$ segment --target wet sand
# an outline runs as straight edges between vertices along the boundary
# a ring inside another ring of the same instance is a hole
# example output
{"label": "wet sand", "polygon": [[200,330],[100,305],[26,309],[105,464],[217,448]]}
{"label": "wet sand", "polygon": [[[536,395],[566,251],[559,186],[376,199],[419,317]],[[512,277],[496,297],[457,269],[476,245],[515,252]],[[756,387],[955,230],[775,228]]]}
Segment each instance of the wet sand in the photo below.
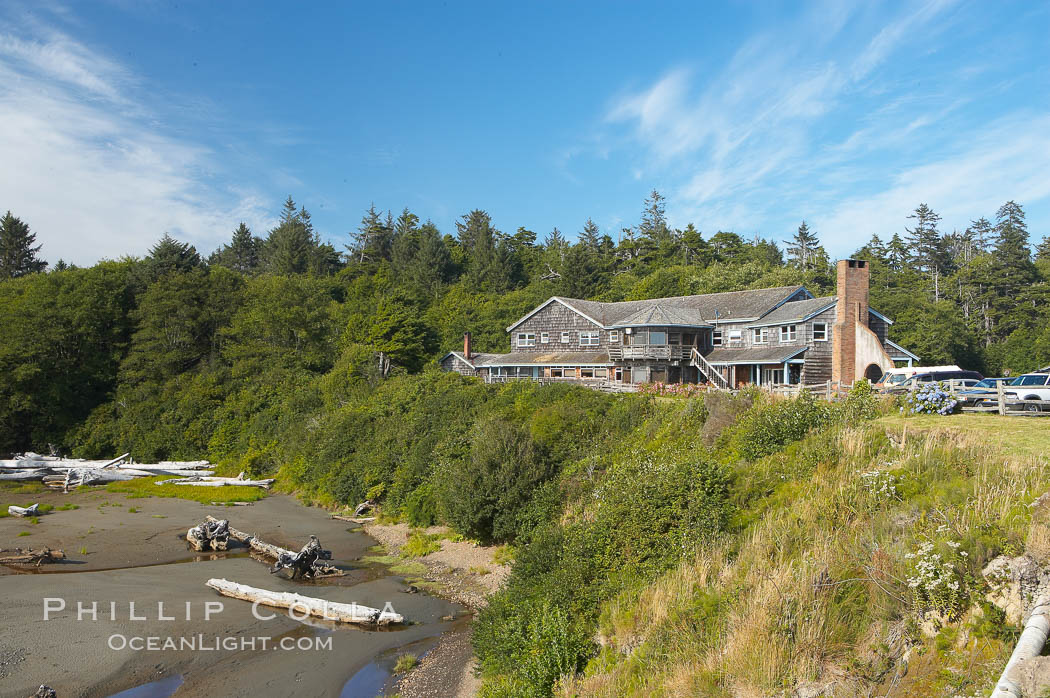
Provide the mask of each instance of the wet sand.
{"label": "wet sand", "polygon": [[[0,493],[4,504],[77,502],[81,509],[48,513],[35,525],[16,518],[0,519],[0,547],[64,548],[70,562],[42,567],[45,573],[20,573],[0,567],[0,629],[0,696],[29,697],[42,682],[56,689],[60,696],[106,696],[158,680],[163,684],[141,689],[136,695],[217,696],[339,696],[355,674],[405,646],[430,640],[457,626],[443,617],[463,615],[464,609],[453,603],[411,591],[400,577],[388,575],[384,568],[351,563],[375,543],[353,525],[330,519],[326,511],[304,507],[289,497],[274,496],[248,507],[219,507],[172,499],[130,499],[98,490],[61,495],[49,493],[31,496]],[[287,548],[299,549],[311,533],[317,535],[347,575],[311,583],[293,582],[232,546],[229,554],[193,554],[183,539],[186,529],[207,515],[230,519],[232,526]],[[371,630],[310,620],[300,623],[277,609],[259,609],[268,621],[254,617],[251,603],[223,597],[203,585],[214,576],[254,586],[381,608],[388,602],[412,623],[400,629]],[[136,651],[118,646],[131,637],[185,642],[196,637],[197,647]],[[98,619],[76,618],[76,602],[97,603]],[[66,608],[44,621],[44,598],[64,599]],[[203,618],[207,602],[223,604],[208,621]],[[295,643],[329,642],[331,649],[295,647]],[[274,648],[283,637],[293,640],[293,649]],[[237,642],[235,649],[215,648],[220,642]],[[129,602],[135,602],[134,614],[146,620],[132,620]],[[240,644],[255,640],[255,649]]]}

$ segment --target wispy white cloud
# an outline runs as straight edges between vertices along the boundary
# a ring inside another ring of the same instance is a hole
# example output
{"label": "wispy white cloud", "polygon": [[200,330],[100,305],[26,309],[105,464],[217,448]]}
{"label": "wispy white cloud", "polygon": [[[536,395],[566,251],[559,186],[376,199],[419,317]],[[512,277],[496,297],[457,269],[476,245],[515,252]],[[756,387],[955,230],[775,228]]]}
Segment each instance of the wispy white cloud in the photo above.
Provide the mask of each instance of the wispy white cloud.
{"label": "wispy white cloud", "polygon": [[[931,0],[907,6],[895,16],[875,18],[866,8],[837,3],[835,12],[813,9],[790,24],[750,37],[722,67],[713,71],[679,65],[646,88],[618,96],[606,111],[607,131],[618,139],[626,173],[667,183],[672,223],[693,221],[711,231],[717,228],[779,237],[801,218],[820,223],[824,241],[835,254],[847,253],[858,246],[857,236],[900,230],[908,212],[924,200],[944,215],[946,227],[992,212],[1008,197],[1030,204],[1050,196],[1044,174],[1050,166],[1050,130],[1046,111],[990,109],[986,100],[971,110],[981,93],[965,85],[955,62],[930,63],[942,73],[922,73],[916,64],[939,48],[954,52],[955,0]],[[987,71],[971,68],[965,75],[978,79]]]}
{"label": "wispy white cloud", "polygon": [[1026,114],[999,120],[972,137],[955,153],[938,160],[909,167],[894,175],[883,189],[872,194],[844,197],[825,214],[815,216],[814,225],[824,231],[834,231],[839,239],[852,241],[859,248],[873,233],[883,235],[902,230],[906,217],[919,202],[926,202],[935,210],[944,214],[941,227],[946,230],[963,229],[974,219],[981,215],[990,216],[1008,197],[1023,202],[1037,201],[1050,197],[1050,180],[1046,176],[1050,163],[1050,116]]}
{"label": "wispy white cloud", "polygon": [[0,169],[0,208],[10,209],[29,224],[43,245],[43,256],[53,262],[60,258],[83,264],[127,254],[143,254],[165,231],[193,243],[206,254],[227,238],[240,219],[260,230],[271,221],[261,197],[253,191],[217,186],[215,173],[222,168],[215,154],[205,145],[167,134],[160,125],[164,119],[136,98],[139,79],[126,67],[65,34],[33,22],[0,34],[0,152],[9,166]]}

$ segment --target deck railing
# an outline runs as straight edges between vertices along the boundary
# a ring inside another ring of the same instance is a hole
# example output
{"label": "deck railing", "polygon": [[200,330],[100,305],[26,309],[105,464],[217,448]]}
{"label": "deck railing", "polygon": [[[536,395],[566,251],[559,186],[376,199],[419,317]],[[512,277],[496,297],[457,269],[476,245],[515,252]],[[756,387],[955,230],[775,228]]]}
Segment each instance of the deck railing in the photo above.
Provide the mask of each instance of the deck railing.
{"label": "deck railing", "polygon": [[692,346],[686,345],[629,345],[618,347],[609,347],[609,358],[614,361],[627,360],[642,360],[646,359],[663,360],[688,360]]}

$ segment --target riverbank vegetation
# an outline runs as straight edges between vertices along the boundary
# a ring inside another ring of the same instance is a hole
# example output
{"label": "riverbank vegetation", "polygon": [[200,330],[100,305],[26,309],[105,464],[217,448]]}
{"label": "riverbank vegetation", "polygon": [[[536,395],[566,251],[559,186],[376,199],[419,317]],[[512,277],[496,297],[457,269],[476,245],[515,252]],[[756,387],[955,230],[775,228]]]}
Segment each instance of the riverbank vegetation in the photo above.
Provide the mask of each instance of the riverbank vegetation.
{"label": "riverbank vegetation", "polygon": [[[144,258],[101,262],[91,267],[24,265],[0,275],[0,372],[0,451],[57,450],[80,457],[108,457],[129,451],[140,461],[209,458],[223,474],[277,477],[276,488],[340,510],[372,498],[382,519],[421,528],[440,523],[471,540],[504,545],[514,558],[512,577],[478,618],[474,638],[487,696],[611,695],[793,695],[831,684],[843,695],[863,695],[893,684],[922,695],[983,690],[1005,657],[1014,631],[982,599],[981,565],[994,555],[1033,549],[1041,509],[1029,506],[1047,487],[1045,449],[1016,445],[1046,442],[1022,419],[981,431],[994,417],[965,416],[967,428],[954,429],[956,416],[887,414],[862,386],[836,406],[805,396],[787,401],[748,391],[734,397],[659,387],[634,395],[607,395],[568,385],[490,384],[438,371],[434,361],[471,331],[477,351],[506,350],[505,327],[553,294],[613,301],[800,284],[819,295],[833,293],[833,267],[811,231],[801,225],[784,256],[775,241],[668,226],[660,194],[652,193],[637,226],[604,234],[589,220],[574,244],[555,229],[541,243],[534,232],[502,233],[480,209],[463,216],[453,237],[405,210],[397,219],[370,209],[342,255],[314,231],[308,213],[289,200],[277,225],[263,238],[240,226],[229,243],[205,260],[193,247],[165,235]],[[990,372],[1030,370],[1050,362],[1050,247],[1045,240],[1032,254],[1021,208],[1011,202],[962,233],[941,234],[935,213],[920,205],[907,232],[869,241],[856,255],[872,261],[872,305],[896,320],[889,336],[931,363],[956,363]],[[9,222],[29,250],[28,228]],[[933,612],[945,627],[922,629]],[[418,554],[434,546],[420,535]]]}

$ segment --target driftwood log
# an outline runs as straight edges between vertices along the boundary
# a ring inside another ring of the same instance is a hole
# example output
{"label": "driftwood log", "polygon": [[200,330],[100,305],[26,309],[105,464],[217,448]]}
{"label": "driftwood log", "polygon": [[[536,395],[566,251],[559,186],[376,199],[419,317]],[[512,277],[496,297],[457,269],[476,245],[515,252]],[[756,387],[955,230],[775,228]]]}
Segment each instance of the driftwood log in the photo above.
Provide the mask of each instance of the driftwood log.
{"label": "driftwood log", "polygon": [[251,486],[269,489],[275,480],[273,479],[267,479],[253,480],[244,478],[244,474],[242,471],[236,478],[222,477],[214,477],[194,476],[183,478],[178,478],[156,481],[156,485],[163,485],[167,484],[197,486],[203,486],[218,487],[230,485]]}
{"label": "driftwood log", "polygon": [[187,533],[186,538],[196,551],[201,552],[208,550],[219,551],[227,550],[230,534],[227,520],[211,521],[207,520],[189,529]]}
{"label": "driftwood log", "polygon": [[65,559],[65,555],[63,551],[59,550],[52,550],[46,547],[40,550],[26,549],[16,548],[12,551],[4,550],[0,549],[0,564],[9,565],[29,565],[38,566],[42,564],[49,563]]}
{"label": "driftwood log", "polygon": [[359,517],[364,513],[374,508],[375,504],[374,500],[369,499],[363,502],[359,503],[355,509],[354,514],[355,517]]}
{"label": "driftwood log", "polygon": [[[228,527],[229,535],[258,553],[275,560],[275,565],[271,570],[271,574],[287,567],[293,570],[293,579],[297,574],[297,570],[293,565],[281,565],[281,559],[291,562],[309,559],[310,563],[309,577],[342,575],[342,571],[327,561],[331,559],[331,552],[322,549],[315,536],[311,536],[311,541],[298,553],[291,551],[261,540],[252,535],[236,529]],[[318,553],[315,557],[308,549],[315,543]],[[222,521],[209,515],[205,521],[216,523]]]}
{"label": "driftwood log", "polygon": [[268,606],[289,609],[295,615],[308,615],[341,622],[381,626],[404,623],[404,618],[399,614],[352,603],[348,604],[307,597],[292,593],[270,591],[236,583],[223,579],[210,579],[206,585],[224,595]]}
{"label": "driftwood log", "polygon": [[275,565],[270,569],[271,574],[276,573],[283,569],[290,569],[292,573],[292,580],[300,577],[311,578],[321,569],[322,561],[331,560],[331,552],[322,548],[316,536],[310,535],[310,541],[296,554],[285,552],[281,553],[277,559]]}
{"label": "driftwood log", "polygon": [[39,503],[35,503],[27,507],[23,508],[15,505],[10,505],[8,508],[8,514],[13,516],[25,518],[39,515]]}
{"label": "driftwood log", "polygon": [[357,517],[334,514],[330,518],[337,520],[351,522],[361,524],[370,522],[376,520],[376,517]]}

